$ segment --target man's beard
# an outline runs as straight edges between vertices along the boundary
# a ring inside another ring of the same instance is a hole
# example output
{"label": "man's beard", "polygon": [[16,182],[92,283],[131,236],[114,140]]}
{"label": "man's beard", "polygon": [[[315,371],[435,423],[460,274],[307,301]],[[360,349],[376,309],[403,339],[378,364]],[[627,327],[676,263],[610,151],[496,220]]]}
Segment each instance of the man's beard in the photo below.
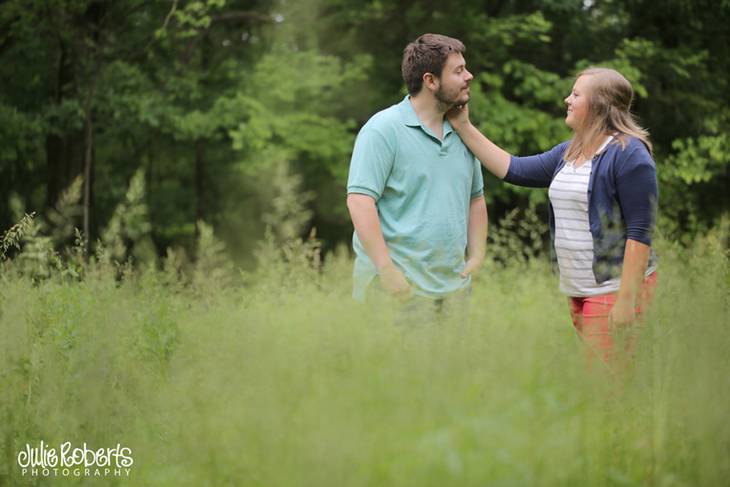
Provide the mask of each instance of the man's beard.
{"label": "man's beard", "polygon": [[461,97],[462,90],[460,89],[454,94],[450,96],[443,88],[441,85],[434,96],[438,101],[441,106],[447,111],[457,105],[462,105],[468,102],[469,98],[468,95]]}

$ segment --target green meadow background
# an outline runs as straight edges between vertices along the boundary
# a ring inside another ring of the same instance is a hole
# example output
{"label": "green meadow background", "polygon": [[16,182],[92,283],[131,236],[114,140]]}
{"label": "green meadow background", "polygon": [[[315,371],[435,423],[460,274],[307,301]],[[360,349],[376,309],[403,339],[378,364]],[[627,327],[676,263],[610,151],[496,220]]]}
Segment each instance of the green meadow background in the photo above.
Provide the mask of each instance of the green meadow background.
{"label": "green meadow background", "polygon": [[[725,0],[298,0],[5,0],[0,5],[0,486],[37,485],[242,486],[730,486],[730,345],[728,256],[730,219],[730,4]],[[358,130],[372,114],[403,99],[400,61],[405,44],[428,31],[463,39],[472,80],[470,110],[473,122],[497,143],[516,154],[537,154],[568,138],[564,100],[578,71],[593,64],[618,68],[635,86],[634,112],[651,134],[661,192],[655,246],[660,258],[658,295],[639,332],[639,345],[629,365],[618,372],[588,365],[548,263],[547,192],[510,187],[484,174],[490,221],[487,260],[474,282],[468,323],[405,325],[395,303],[361,304],[351,301],[351,225],[344,202],[350,154]],[[130,478],[22,477],[16,455],[41,441],[56,448],[65,441],[94,448],[130,447],[134,461]]]}
{"label": "green meadow background", "polygon": [[[201,259],[185,270],[170,256],[161,268],[121,266],[93,257],[85,265],[80,253],[41,278],[36,274],[38,263],[24,253],[3,265],[0,281],[0,482],[4,485],[381,486],[725,486],[730,475],[730,423],[726,420],[730,397],[730,329],[728,319],[727,225],[684,248],[660,239],[659,287],[630,366],[614,373],[599,364],[587,368],[584,351],[572,329],[566,303],[544,258],[516,257],[500,262],[490,258],[475,280],[468,322],[402,325],[397,306],[370,306],[350,300],[351,260],[343,250],[321,262],[317,241],[294,242],[283,249],[264,243],[259,248],[257,271],[243,274],[223,265],[220,246],[210,234],[199,242]],[[27,442],[36,445],[42,440],[57,447],[65,441],[96,448],[120,445],[131,448],[134,461],[130,478],[63,478],[22,476],[15,457]],[[503,249],[522,245],[514,228],[495,233]]]}

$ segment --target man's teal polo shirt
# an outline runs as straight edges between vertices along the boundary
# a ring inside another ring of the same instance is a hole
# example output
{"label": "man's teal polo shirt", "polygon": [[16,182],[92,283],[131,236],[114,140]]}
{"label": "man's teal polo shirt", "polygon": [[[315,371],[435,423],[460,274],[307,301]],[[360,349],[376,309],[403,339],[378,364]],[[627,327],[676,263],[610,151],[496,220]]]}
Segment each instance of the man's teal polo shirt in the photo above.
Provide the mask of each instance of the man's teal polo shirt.
{"label": "man's teal polo shirt", "polygon": [[[351,161],[348,182],[348,192],[368,195],[375,199],[383,235],[393,261],[404,273],[417,295],[438,298],[468,286],[471,278],[461,278],[460,273],[464,270],[470,200],[483,194],[483,182],[480,164],[453,130],[448,121],[444,120],[442,141],[421,122],[407,96],[402,102],[375,114],[362,128],[357,137]],[[364,300],[367,287],[376,276],[376,270],[355,232],[353,236],[353,245],[356,255],[353,277],[354,281],[353,297]]]}

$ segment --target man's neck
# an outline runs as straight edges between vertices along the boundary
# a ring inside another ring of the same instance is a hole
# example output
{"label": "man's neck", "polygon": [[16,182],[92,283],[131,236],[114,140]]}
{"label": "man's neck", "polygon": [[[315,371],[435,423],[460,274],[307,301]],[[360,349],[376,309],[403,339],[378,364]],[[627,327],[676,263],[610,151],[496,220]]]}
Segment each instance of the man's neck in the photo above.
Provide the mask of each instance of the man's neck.
{"label": "man's neck", "polygon": [[410,96],[410,101],[416,114],[422,123],[427,127],[440,139],[443,137],[443,126],[444,116],[449,107],[446,107],[429,93],[420,92],[419,94]]}

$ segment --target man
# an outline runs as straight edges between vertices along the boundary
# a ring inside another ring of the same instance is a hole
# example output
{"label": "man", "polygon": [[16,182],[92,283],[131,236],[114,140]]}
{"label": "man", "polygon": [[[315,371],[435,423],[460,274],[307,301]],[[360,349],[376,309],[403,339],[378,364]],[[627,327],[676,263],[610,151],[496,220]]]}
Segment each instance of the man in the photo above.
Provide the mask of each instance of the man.
{"label": "man", "polygon": [[404,48],[402,71],[409,93],[402,102],[376,114],[363,126],[357,138],[350,165],[347,204],[355,229],[353,244],[356,253],[353,298],[364,301],[367,289],[376,286],[388,294],[406,301],[414,295],[440,306],[452,296],[464,294],[470,287],[471,273],[478,268],[484,257],[487,232],[487,211],[483,194],[483,181],[479,162],[461,141],[444,116],[448,110],[469,101],[469,83],[473,77],[466,67],[463,55],[465,48],[461,41],[438,34],[424,34]]}

